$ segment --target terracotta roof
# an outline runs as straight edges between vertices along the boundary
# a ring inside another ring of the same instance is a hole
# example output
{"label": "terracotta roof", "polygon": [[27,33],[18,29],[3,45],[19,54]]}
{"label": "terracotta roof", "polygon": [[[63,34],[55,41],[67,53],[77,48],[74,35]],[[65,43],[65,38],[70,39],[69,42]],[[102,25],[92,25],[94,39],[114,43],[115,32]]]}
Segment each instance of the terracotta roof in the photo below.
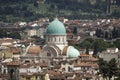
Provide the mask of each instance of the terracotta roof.
{"label": "terracotta roof", "polygon": [[12,61],[13,62],[8,62],[4,63],[4,65],[11,66],[20,66],[20,62],[16,62]]}
{"label": "terracotta roof", "polygon": [[61,65],[56,65],[58,64],[52,66],[54,66],[54,69],[60,69],[61,67]]}
{"label": "terracotta roof", "polygon": [[92,78],[93,75],[88,73],[87,73],[83,75],[85,76],[83,77],[88,78]]}
{"label": "terracotta roof", "polygon": [[20,73],[21,76],[28,77],[33,76],[33,73]]}
{"label": "terracotta roof", "polygon": [[52,79],[65,79],[65,75],[58,71],[52,70],[50,70],[45,73],[49,74],[51,80]]}
{"label": "terracotta roof", "polygon": [[98,59],[93,57],[89,59],[92,61],[98,61]]}
{"label": "terracotta roof", "polygon": [[38,54],[42,51],[41,50],[40,46],[30,46],[28,50],[28,53],[31,54]]}
{"label": "terracotta roof", "polygon": [[89,63],[81,63],[79,64],[74,64],[74,67],[91,67],[93,65]]}
{"label": "terracotta roof", "polygon": [[11,42],[11,44],[14,40],[11,38],[2,38],[1,40],[0,38],[0,43],[3,42]]}
{"label": "terracotta roof", "polygon": [[71,76],[71,77],[76,73],[72,72],[68,72],[70,73],[64,73],[65,76]]}
{"label": "terracotta roof", "polygon": [[99,68],[99,65],[97,64],[92,64],[92,67],[97,68]]}
{"label": "terracotta roof", "polygon": [[49,70],[44,73],[46,73],[52,76],[57,76],[63,74],[61,72],[53,70]]}
{"label": "terracotta roof", "polygon": [[11,52],[12,50],[13,54],[17,54],[21,52],[23,50],[20,48],[11,48]]}
{"label": "terracotta roof", "polygon": [[45,63],[27,63],[25,64],[21,64],[20,67],[23,68],[28,68],[34,66],[46,67],[49,66]]}
{"label": "terracotta roof", "polygon": [[28,63],[24,64],[22,64],[21,63],[20,68],[29,68],[31,65]]}
{"label": "terracotta roof", "polygon": [[47,67],[49,65],[46,63],[37,63],[34,65],[42,67]]}
{"label": "terracotta roof", "polygon": [[91,55],[83,53],[79,55],[82,56],[88,56],[89,57]]}

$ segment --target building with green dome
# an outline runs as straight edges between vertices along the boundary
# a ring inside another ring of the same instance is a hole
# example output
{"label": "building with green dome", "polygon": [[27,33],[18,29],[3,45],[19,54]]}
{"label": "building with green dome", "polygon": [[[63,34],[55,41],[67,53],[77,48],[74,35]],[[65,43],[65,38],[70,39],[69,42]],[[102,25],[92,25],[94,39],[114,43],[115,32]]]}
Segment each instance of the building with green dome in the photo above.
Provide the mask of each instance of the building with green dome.
{"label": "building with green dome", "polygon": [[56,18],[56,19],[53,20],[48,26],[46,30],[45,39],[46,39],[46,43],[43,47],[41,54],[41,56],[46,57],[59,57],[74,58],[78,58],[79,54],[80,55],[78,50],[76,49],[72,46],[68,46],[66,31],[66,29],[63,23]]}
{"label": "building with green dome", "polygon": [[64,24],[61,22],[56,18],[56,19],[49,24],[46,30],[46,35],[45,33],[46,39],[46,44],[49,45],[56,45],[61,51],[65,46],[69,46],[68,45],[66,34],[66,30]]}

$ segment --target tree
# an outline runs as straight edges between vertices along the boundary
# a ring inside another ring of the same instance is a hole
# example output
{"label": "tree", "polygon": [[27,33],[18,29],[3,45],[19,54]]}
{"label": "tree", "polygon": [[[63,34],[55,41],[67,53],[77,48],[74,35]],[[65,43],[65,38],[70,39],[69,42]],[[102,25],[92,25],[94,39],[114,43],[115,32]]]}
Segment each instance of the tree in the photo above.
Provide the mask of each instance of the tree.
{"label": "tree", "polygon": [[105,39],[108,39],[108,32],[106,30],[105,35]]}
{"label": "tree", "polygon": [[85,40],[78,46],[80,46],[86,49],[86,53],[89,54],[89,50],[92,46],[92,43],[88,42],[90,41]]}
{"label": "tree", "polygon": [[102,30],[97,28],[96,32],[96,36],[99,37],[101,37],[102,31]]}
{"label": "tree", "polygon": [[117,38],[118,36],[118,29],[117,31],[116,27],[114,27],[112,33],[112,38]]}
{"label": "tree", "polygon": [[108,62],[109,69],[108,73],[109,71],[108,75],[110,79],[111,77],[114,76],[115,76],[118,69],[117,67],[116,60],[117,59],[113,58]]}
{"label": "tree", "polygon": [[102,73],[104,78],[105,78],[109,77],[109,80],[110,80],[110,79],[112,76],[116,76],[117,74],[116,73],[118,69],[117,66],[115,58],[112,58],[109,62],[105,61],[101,58],[99,60],[99,69],[101,73]]}
{"label": "tree", "polygon": [[16,39],[21,39],[20,33],[18,32],[11,32],[9,35],[9,37]]}
{"label": "tree", "polygon": [[96,39],[93,44],[94,48],[94,54],[98,54],[96,53],[99,52],[106,50],[108,48],[109,44],[102,39]]}
{"label": "tree", "polygon": [[119,18],[120,16],[120,8],[115,8],[113,11],[112,16],[116,17],[114,18]]}
{"label": "tree", "polygon": [[101,57],[99,60],[99,69],[101,73],[102,73],[104,78],[107,78],[108,73],[109,69],[109,67],[107,61],[104,61]]}
{"label": "tree", "polygon": [[0,27],[0,38],[7,37],[7,30],[5,29],[1,29]]}
{"label": "tree", "polygon": [[116,5],[120,6],[120,0],[116,0]]}
{"label": "tree", "polygon": [[109,15],[111,11],[110,10],[111,2],[110,4],[111,0],[106,0],[106,11],[107,15]]}
{"label": "tree", "polygon": [[117,47],[119,50],[120,48],[120,39],[118,39],[114,42],[113,42],[116,48]]}
{"label": "tree", "polygon": [[88,50],[91,49],[89,48],[94,49],[94,55],[95,55],[99,52],[106,50],[109,46],[109,44],[102,39],[96,39],[89,38],[85,39],[82,43],[78,44],[78,47],[81,48],[85,48],[88,54]]}

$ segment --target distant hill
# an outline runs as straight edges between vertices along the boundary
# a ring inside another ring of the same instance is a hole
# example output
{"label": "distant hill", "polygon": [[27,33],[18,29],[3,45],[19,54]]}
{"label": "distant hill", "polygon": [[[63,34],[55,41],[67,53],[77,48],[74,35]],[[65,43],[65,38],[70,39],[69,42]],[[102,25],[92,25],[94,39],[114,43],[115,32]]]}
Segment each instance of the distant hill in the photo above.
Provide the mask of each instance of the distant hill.
{"label": "distant hill", "polygon": [[119,18],[120,16],[120,12],[119,3],[120,0],[115,0],[118,1],[117,3],[111,4],[110,8],[111,12],[110,15],[106,15],[107,5],[106,0],[0,0],[0,21],[10,22],[23,21],[30,21],[43,17],[47,17],[52,18],[56,16],[56,15],[60,17],[65,17],[71,19],[90,19],[103,18],[112,17]]}

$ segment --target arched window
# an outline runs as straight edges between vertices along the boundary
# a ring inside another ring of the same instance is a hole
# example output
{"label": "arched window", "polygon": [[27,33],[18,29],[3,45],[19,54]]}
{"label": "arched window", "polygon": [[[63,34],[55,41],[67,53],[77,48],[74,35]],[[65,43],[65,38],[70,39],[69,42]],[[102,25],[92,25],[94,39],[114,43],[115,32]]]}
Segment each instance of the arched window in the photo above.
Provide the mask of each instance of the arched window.
{"label": "arched window", "polygon": [[55,36],[55,40],[56,42],[56,38]]}
{"label": "arched window", "polygon": [[59,40],[60,42],[60,37]]}
{"label": "arched window", "polygon": [[63,43],[64,41],[64,36],[63,38]]}
{"label": "arched window", "polygon": [[14,71],[15,73],[14,69],[11,69],[10,72],[10,76],[11,80],[12,80],[14,76]]}
{"label": "arched window", "polygon": [[51,53],[48,49],[47,56],[49,56],[50,58],[51,54]]}

